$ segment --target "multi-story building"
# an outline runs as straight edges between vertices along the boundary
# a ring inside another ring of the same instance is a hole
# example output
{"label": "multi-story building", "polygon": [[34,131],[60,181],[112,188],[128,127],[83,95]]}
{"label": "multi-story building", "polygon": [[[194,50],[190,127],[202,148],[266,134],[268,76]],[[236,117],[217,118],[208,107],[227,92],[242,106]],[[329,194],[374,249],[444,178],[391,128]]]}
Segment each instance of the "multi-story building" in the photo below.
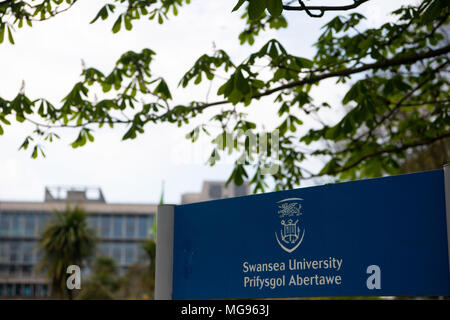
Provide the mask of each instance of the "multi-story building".
{"label": "multi-story building", "polygon": [[[107,203],[100,189],[74,188],[45,188],[45,202],[0,202],[0,298],[44,298],[50,295],[48,281],[43,274],[38,272],[37,266],[42,255],[37,246],[41,232],[56,211],[64,211],[68,205],[82,207],[88,214],[88,224],[95,232],[98,242],[96,250],[96,254],[110,257],[114,259],[122,275],[129,266],[139,262],[143,262],[146,258],[141,246],[143,241],[152,237],[151,229],[158,205],[128,204],[117,204]],[[90,270],[83,270],[84,275]]]}
{"label": "multi-story building", "polygon": [[249,194],[249,187],[248,183],[245,183],[240,186],[238,186],[232,183],[226,185],[226,182],[222,181],[204,181],[203,184],[202,189],[200,193],[186,193],[182,195],[181,203],[185,204],[204,201],[220,199],[233,197],[244,196]]}

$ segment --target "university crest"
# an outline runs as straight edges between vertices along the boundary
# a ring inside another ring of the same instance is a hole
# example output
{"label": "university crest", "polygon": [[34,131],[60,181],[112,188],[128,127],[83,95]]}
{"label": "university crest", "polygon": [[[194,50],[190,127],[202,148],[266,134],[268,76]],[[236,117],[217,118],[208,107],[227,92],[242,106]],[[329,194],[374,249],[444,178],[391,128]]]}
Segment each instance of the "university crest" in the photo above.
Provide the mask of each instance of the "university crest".
{"label": "university crest", "polygon": [[301,225],[300,218],[302,214],[301,210],[302,206],[300,202],[304,199],[298,198],[289,198],[277,202],[277,213],[279,224],[278,230],[275,233],[275,237],[277,242],[284,251],[290,253],[297,249],[303,240],[305,229]]}

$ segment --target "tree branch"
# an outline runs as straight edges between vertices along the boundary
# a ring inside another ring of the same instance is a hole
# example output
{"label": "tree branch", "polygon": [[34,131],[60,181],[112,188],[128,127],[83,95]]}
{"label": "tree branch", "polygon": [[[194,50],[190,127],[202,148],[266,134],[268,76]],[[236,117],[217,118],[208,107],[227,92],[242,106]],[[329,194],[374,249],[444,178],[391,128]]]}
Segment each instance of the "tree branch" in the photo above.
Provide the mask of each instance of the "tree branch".
{"label": "tree branch", "polygon": [[308,178],[319,177],[326,175],[336,175],[343,172],[351,169],[355,167],[365,160],[367,159],[387,153],[391,153],[403,151],[412,148],[430,144],[443,139],[450,137],[450,131],[448,131],[443,134],[439,136],[420,141],[416,141],[396,147],[396,146],[383,149],[372,152],[365,155],[361,157],[357,160],[350,164],[339,168],[331,172],[324,174],[318,174]]}
{"label": "tree branch", "polygon": [[[403,106],[404,106],[403,103],[411,98],[415,92],[421,88],[426,84],[430,81],[429,80],[428,77],[426,77],[411,90],[407,93],[395,104],[394,108],[393,108],[378,121],[376,121],[375,125],[367,132],[356,139],[358,140],[364,136],[368,134],[368,138],[366,140],[372,135],[376,128],[377,128],[388,119]],[[434,72],[437,72],[442,68],[446,66],[450,62],[446,61],[435,69],[434,68]]]}
{"label": "tree branch", "polygon": [[278,91],[308,84],[313,84],[325,79],[336,77],[346,76],[374,69],[378,69],[401,65],[414,63],[418,61],[442,55],[450,52],[450,44],[448,45],[437,49],[411,55],[384,60],[382,61],[364,65],[360,67],[345,69],[338,71],[323,74],[292,82],[266,91],[256,95],[252,98],[258,98],[272,94]]}
{"label": "tree branch", "polygon": [[[256,99],[267,96],[279,91],[296,87],[308,84],[313,84],[325,79],[346,76],[370,70],[390,67],[407,64],[411,64],[421,60],[439,56],[450,52],[450,44],[448,45],[437,49],[411,55],[384,60],[382,61],[364,65],[356,68],[349,68],[337,71],[309,77],[298,81],[294,81],[274,88],[252,96],[252,99]],[[200,111],[210,107],[230,103],[228,100],[222,100],[211,103],[207,103],[196,107],[192,107],[193,110]]]}
{"label": "tree branch", "polygon": [[[305,11],[310,17],[314,17],[318,18],[323,16],[326,11],[342,11],[351,10],[370,0],[354,0],[353,4],[346,5],[340,6],[306,6],[303,2],[302,0],[298,0],[300,6],[295,6],[283,5],[283,9],[289,11]],[[319,13],[315,14],[310,11],[319,11]]]}
{"label": "tree branch", "polygon": [[[308,77],[298,81],[294,81],[274,88],[252,96],[252,99],[257,99],[266,96],[268,96],[276,92],[308,84],[313,84],[325,79],[337,77],[347,76],[374,69],[384,68],[401,65],[414,63],[422,60],[442,55],[450,52],[450,44],[448,45],[437,49],[411,55],[387,59],[382,61],[364,65],[356,68],[349,68],[333,72],[325,73],[320,75]],[[227,100],[215,101],[217,102],[206,103],[195,106],[189,108],[190,111],[197,111],[201,112],[207,108],[232,103]],[[174,108],[162,114],[148,118],[149,121],[158,121],[168,117],[174,112]],[[90,123],[96,123],[101,121],[95,121]],[[130,122],[121,122],[119,122],[125,124]]]}

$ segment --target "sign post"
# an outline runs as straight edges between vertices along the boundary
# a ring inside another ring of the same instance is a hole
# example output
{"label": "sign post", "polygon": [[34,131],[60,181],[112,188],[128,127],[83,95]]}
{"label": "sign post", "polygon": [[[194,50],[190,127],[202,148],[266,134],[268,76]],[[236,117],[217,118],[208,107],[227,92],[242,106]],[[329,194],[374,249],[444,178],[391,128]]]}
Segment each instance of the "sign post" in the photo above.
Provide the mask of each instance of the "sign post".
{"label": "sign post", "polygon": [[174,210],[175,206],[171,205],[159,205],[157,210],[157,232],[156,245],[155,288],[155,299],[160,300],[168,300],[172,299],[173,277],[173,247],[174,231],[173,227],[174,223]]}
{"label": "sign post", "polygon": [[360,296],[450,295],[450,253],[449,249],[450,229],[450,167],[446,166],[443,170],[439,170],[298,189],[176,206],[159,206],[158,211],[158,223],[156,285],[155,299],[199,299]]}

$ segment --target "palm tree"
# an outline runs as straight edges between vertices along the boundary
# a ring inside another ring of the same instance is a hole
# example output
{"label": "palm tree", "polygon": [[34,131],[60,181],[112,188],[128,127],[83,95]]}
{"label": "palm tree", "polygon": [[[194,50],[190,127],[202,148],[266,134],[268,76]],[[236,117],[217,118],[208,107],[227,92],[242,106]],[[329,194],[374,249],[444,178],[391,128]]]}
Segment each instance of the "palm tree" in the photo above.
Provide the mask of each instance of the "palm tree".
{"label": "palm tree", "polygon": [[45,228],[39,242],[39,249],[43,252],[43,257],[39,264],[40,270],[45,270],[48,277],[51,281],[51,291],[53,296],[73,298],[73,294],[71,290],[67,290],[66,283],[68,275],[66,271],[68,266],[73,265],[78,265],[81,269],[83,264],[91,255],[94,251],[95,241],[95,237],[93,231],[87,227],[87,215],[83,209],[76,207],[72,209],[68,206],[66,210],[62,212],[56,211],[54,217]]}

